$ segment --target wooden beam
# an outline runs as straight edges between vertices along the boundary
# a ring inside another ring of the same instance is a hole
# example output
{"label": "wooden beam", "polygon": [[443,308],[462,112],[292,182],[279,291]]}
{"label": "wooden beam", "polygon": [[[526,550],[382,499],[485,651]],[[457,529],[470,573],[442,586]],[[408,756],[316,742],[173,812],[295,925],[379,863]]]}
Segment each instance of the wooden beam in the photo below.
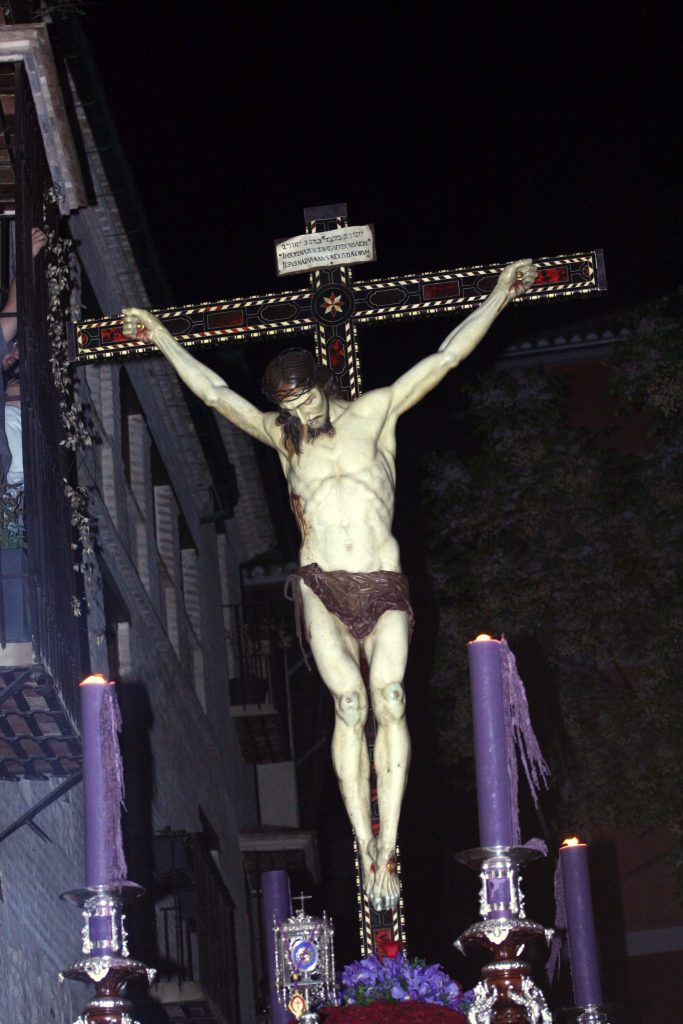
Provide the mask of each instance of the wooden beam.
{"label": "wooden beam", "polygon": [[53,180],[61,188],[60,212],[65,215],[74,210],[87,205],[87,198],[74,142],[62,94],[46,27],[42,25],[5,26],[0,26],[0,65],[10,63],[23,63],[31,89],[48,163]]}

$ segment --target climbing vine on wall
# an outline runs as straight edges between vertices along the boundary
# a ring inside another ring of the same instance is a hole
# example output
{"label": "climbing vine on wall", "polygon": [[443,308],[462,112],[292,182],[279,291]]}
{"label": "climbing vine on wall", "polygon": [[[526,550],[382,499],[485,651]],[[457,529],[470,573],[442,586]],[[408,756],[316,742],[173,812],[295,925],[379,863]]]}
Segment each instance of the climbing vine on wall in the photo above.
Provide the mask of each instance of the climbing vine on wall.
{"label": "climbing vine on wall", "polygon": [[[69,298],[72,282],[71,256],[73,249],[73,240],[60,236],[52,212],[59,205],[60,189],[54,184],[46,189],[43,205],[44,230],[47,237],[46,251],[48,300],[47,331],[50,343],[50,366],[58,400],[59,414],[63,430],[60,445],[72,452],[92,446],[92,437],[88,430],[82,406],[75,394],[73,371],[69,361],[64,310]],[[91,521],[88,512],[88,498],[86,489],[71,485],[64,477],[63,487],[76,537],[71,546],[74,554],[73,571],[80,573],[92,570],[93,540]],[[74,615],[80,616],[82,612],[82,600],[75,596],[71,602]]]}

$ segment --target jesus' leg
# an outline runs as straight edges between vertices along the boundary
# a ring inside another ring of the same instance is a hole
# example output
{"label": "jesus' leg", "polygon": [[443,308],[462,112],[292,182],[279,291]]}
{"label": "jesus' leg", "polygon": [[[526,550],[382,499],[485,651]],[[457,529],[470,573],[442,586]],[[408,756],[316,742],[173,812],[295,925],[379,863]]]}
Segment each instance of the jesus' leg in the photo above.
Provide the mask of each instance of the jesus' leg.
{"label": "jesus' leg", "polygon": [[374,863],[374,882],[370,897],[373,906],[380,911],[396,905],[400,894],[395,852],[401,804],[405,789],[410,758],[410,741],[405,718],[405,701],[403,682],[408,653],[409,629],[406,613],[399,611],[388,611],[381,616],[370,636],[363,641],[370,668],[370,685],[373,708],[377,725],[374,753],[380,823],[380,832],[370,845]]}
{"label": "jesus' leg", "polygon": [[333,697],[335,705],[335,725],[332,743],[332,758],[345,807],[355,834],[363,873],[363,883],[368,894],[374,882],[373,862],[370,850],[372,837],[369,780],[370,773],[369,756],[364,733],[368,710],[367,696],[359,665],[358,645],[341,622],[327,610],[318,597],[303,584],[301,588],[308,637],[318,671]]}

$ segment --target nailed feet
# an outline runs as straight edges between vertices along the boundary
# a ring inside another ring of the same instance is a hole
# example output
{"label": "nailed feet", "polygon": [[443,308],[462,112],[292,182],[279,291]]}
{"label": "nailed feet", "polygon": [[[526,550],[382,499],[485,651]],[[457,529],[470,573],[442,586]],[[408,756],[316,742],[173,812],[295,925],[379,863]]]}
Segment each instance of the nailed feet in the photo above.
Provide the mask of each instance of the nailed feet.
{"label": "nailed feet", "polygon": [[383,846],[378,838],[373,838],[368,845],[368,858],[371,866],[366,871],[366,858],[363,858],[364,880],[364,888],[370,902],[374,909],[378,911],[383,911],[391,909],[397,905],[400,894],[400,887],[395,846]]}

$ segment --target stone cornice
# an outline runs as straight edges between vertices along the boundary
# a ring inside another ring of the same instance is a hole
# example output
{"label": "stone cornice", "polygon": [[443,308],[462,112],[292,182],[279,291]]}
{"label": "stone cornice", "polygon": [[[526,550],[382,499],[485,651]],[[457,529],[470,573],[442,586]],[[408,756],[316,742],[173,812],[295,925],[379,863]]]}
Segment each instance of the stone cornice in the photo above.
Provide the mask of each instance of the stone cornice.
{"label": "stone cornice", "polygon": [[628,333],[625,328],[601,328],[597,326],[592,331],[589,326],[583,330],[550,331],[536,336],[528,337],[519,342],[507,346],[496,364],[498,368],[513,368],[522,364],[560,364],[578,362],[605,358],[615,344]]}

